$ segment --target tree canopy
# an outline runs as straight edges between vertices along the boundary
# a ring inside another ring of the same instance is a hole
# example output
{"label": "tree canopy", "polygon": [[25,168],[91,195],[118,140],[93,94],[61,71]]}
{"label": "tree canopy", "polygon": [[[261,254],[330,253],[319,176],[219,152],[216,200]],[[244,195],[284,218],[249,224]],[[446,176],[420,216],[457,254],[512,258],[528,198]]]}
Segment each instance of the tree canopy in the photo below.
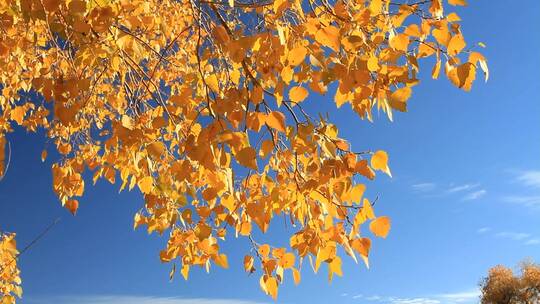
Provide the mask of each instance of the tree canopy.
{"label": "tree canopy", "polygon": [[540,266],[531,262],[523,262],[520,268],[520,272],[517,276],[511,269],[501,265],[491,268],[487,277],[483,279],[480,285],[482,293],[481,304],[496,304],[500,303],[513,304],[532,304],[540,302]]}
{"label": "tree canopy", "polygon": [[[275,299],[286,271],[299,283],[302,260],[308,258],[315,272],[326,263],[329,278],[342,275],[340,251],[367,264],[372,241],[360,228],[365,223],[376,237],[386,237],[391,226],[389,217],[377,215],[372,207],[375,198],[364,197],[365,183],[381,172],[391,175],[386,151],[355,148],[338,134],[338,127],[308,104],[315,93],[324,95],[338,107],[348,106],[362,119],[373,120],[373,111],[384,112],[391,120],[393,111],[405,111],[414,86],[419,84],[420,60],[431,57],[433,79],[443,72],[453,85],[469,91],[479,68],[488,79],[487,61],[478,50],[483,44],[467,44],[456,12],[446,13],[442,0],[412,1],[247,0],[243,1],[153,0],[7,0],[0,2],[0,176],[5,174],[10,158],[8,134],[21,127],[30,132],[42,132],[48,143],[40,157],[54,156],[53,188],[63,206],[75,214],[89,181],[84,174],[92,174],[94,183],[102,178],[127,190],[138,188],[145,200],[134,220],[134,227],[145,226],[148,232],[168,233],[168,244],[160,253],[161,261],[173,263],[171,278],[178,269],[186,280],[193,265],[209,269],[212,264],[228,267],[227,255],[220,250],[220,242],[232,237],[247,237],[253,248],[246,248],[245,271],[259,273],[261,289]],[[253,239],[252,230],[266,232],[276,215],[290,223],[290,248],[278,247]],[[466,6],[466,0],[447,0],[450,6]]]}

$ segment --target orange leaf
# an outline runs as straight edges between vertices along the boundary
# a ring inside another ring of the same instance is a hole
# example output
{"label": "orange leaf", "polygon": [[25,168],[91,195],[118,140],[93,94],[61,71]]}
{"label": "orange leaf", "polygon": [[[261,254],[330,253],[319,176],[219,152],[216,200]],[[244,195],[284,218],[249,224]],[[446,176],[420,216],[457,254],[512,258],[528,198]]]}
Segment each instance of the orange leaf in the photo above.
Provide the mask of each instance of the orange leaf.
{"label": "orange leaf", "polygon": [[391,176],[391,174],[390,170],[388,166],[388,156],[386,152],[381,150],[375,152],[372,157],[371,160],[371,167],[376,170],[380,170]]}
{"label": "orange leaf", "polygon": [[238,162],[239,163],[244,166],[248,168],[250,168],[254,170],[257,170],[256,155],[256,151],[251,147],[246,147],[239,151],[235,156]]}
{"label": "orange leaf", "polygon": [[294,66],[301,64],[304,60],[307,54],[307,49],[303,46],[299,46],[294,48],[289,52],[287,59],[288,58],[289,65]]}
{"label": "orange leaf", "polygon": [[377,218],[370,222],[369,228],[370,230],[374,235],[379,237],[386,238],[390,230],[391,224],[390,218],[385,216],[382,216]]}
{"label": "orange leaf", "polygon": [[153,187],[153,179],[151,176],[147,176],[139,180],[137,184],[139,188],[142,193],[147,194],[151,192]]}
{"label": "orange leaf", "polygon": [[300,86],[294,86],[289,92],[289,96],[290,100],[296,103],[299,103],[303,101],[308,95],[309,94],[307,90],[304,88]]}
{"label": "orange leaf", "polygon": [[455,56],[458,54],[465,48],[466,44],[462,34],[458,34],[453,36],[450,40],[448,44],[447,50],[450,56]]}
{"label": "orange leaf", "polygon": [[68,210],[74,215],[76,214],[79,204],[78,200],[72,199],[70,200],[68,200],[65,205]]}
{"label": "orange leaf", "polygon": [[280,112],[276,111],[274,111],[269,114],[268,115],[266,119],[266,123],[268,126],[281,132],[285,132],[286,131],[285,118],[284,114]]}

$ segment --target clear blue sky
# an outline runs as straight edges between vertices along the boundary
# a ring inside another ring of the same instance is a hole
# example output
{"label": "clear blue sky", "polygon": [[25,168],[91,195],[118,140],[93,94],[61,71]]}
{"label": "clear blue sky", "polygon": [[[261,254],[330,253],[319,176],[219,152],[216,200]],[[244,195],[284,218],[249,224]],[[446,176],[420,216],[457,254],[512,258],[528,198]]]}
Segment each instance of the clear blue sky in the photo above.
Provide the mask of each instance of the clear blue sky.
{"label": "clear blue sky", "polygon": [[[421,85],[417,87],[409,104],[409,113],[395,115],[393,124],[381,115],[374,124],[359,120],[347,109],[331,112],[345,137],[350,139],[355,149],[384,149],[390,153],[393,178],[382,177],[368,187],[371,197],[379,193],[378,212],[393,217],[392,231],[386,240],[375,240],[371,256],[371,270],[344,258],[344,276],[328,284],[325,269],[315,276],[305,264],[300,285],[295,288],[289,276],[279,291],[278,303],[352,303],[435,304],[476,303],[477,285],[489,268],[497,264],[514,265],[526,257],[540,261],[540,1],[471,1],[468,8],[458,10],[468,42],[483,41],[488,47],[485,51],[491,73],[489,82],[476,81],[470,94],[455,88],[445,78],[435,82],[429,78],[429,67],[423,72]],[[168,281],[169,266],[159,263],[158,254],[166,239],[131,229],[133,216],[141,204],[141,198],[136,192],[117,194],[117,187],[101,181],[94,187],[88,187],[77,216],[73,217],[61,206],[52,192],[50,163],[42,164],[39,158],[44,143],[43,138],[19,132],[10,138],[13,152],[9,171],[0,185],[0,229],[17,232],[20,246],[24,246],[57,217],[62,221],[20,260],[25,294],[21,303],[97,303],[155,303],[172,304],[195,303],[232,303],[231,299],[242,300],[246,303],[273,302],[259,290],[258,276],[249,276],[242,271],[241,260],[246,250],[244,241],[230,239],[225,247],[229,254],[230,270],[214,268],[210,274],[195,269],[186,283],[179,275],[172,283]],[[331,103],[323,98],[313,99],[325,110],[331,110]],[[267,238],[280,239],[279,230]]]}

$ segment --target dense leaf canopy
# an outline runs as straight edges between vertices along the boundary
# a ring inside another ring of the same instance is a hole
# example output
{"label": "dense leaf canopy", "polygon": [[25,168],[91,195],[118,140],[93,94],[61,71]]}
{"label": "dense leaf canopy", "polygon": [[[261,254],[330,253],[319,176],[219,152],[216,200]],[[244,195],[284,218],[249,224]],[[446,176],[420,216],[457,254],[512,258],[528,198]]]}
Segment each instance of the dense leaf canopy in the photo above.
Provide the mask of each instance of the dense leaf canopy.
{"label": "dense leaf canopy", "polygon": [[[385,151],[353,150],[329,119],[313,111],[310,95],[322,94],[334,102],[337,108],[347,105],[362,119],[372,120],[374,111],[386,113],[391,120],[393,110],[405,111],[414,86],[419,83],[420,59],[433,57],[432,77],[437,79],[442,71],[455,86],[469,91],[479,68],[488,76],[486,60],[476,49],[484,45],[466,44],[457,13],[444,13],[442,0],[412,1],[247,0],[243,1],[153,0],[5,0],[0,2],[0,176],[5,173],[9,157],[9,133],[20,127],[32,132],[43,130],[49,141],[42,158],[54,149],[53,187],[61,203],[74,214],[89,181],[82,177],[90,171],[95,182],[101,178],[128,190],[139,188],[145,203],[135,217],[135,227],[143,225],[151,232],[167,233],[169,241],[160,255],[163,262],[173,262],[186,279],[192,266],[210,267],[212,263],[228,268],[228,258],[220,249],[220,242],[235,236],[249,238],[252,248],[246,248],[245,271],[259,273],[262,290],[274,298],[286,272],[291,272],[295,282],[299,283],[302,260],[308,257],[314,270],[327,263],[330,277],[342,274],[339,250],[367,264],[371,241],[360,229],[365,222],[375,236],[386,237],[390,229],[390,218],[376,215],[372,208],[373,198],[364,198],[365,181],[373,179],[379,171],[391,175]],[[276,247],[254,239],[252,230],[266,231],[275,216],[283,217],[290,227],[290,248]],[[465,0],[448,0],[449,5],[465,5]]]}
{"label": "dense leaf canopy", "polygon": [[521,270],[519,275],[515,275],[511,269],[503,266],[497,266],[489,270],[488,276],[481,283],[482,298],[481,301],[482,304],[497,304],[501,303],[510,304],[532,304],[540,302],[540,266],[530,262],[526,262],[521,265]]}

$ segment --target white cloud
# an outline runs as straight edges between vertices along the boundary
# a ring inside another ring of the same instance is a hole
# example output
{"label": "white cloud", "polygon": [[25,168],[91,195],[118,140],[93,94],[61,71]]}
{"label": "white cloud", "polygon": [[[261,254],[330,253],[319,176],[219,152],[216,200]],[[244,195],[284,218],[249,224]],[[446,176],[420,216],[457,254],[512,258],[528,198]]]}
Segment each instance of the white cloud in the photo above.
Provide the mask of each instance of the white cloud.
{"label": "white cloud", "polygon": [[516,180],[526,186],[538,188],[540,188],[540,171],[534,170],[529,170],[527,171],[523,171],[519,173]]}
{"label": "white cloud", "polygon": [[436,187],[437,186],[433,183],[420,183],[416,184],[413,184],[412,187],[414,191],[421,192],[428,192],[434,190]]}
{"label": "white cloud", "polygon": [[540,238],[537,237],[529,233],[519,232],[504,231],[500,232],[492,232],[491,234],[492,229],[488,227],[484,227],[477,230],[477,234],[485,234],[490,233],[492,236],[498,238],[506,239],[518,242],[520,242],[524,245],[540,245]]}
{"label": "white cloud", "polygon": [[453,293],[445,294],[441,294],[437,296],[438,298],[445,299],[458,303],[470,302],[476,300],[478,300],[481,294],[481,292],[477,289],[473,289],[473,290],[462,292]]}
{"label": "white cloud", "polygon": [[511,239],[517,241],[521,241],[527,239],[531,237],[531,235],[527,233],[506,232],[500,232],[495,234],[496,237],[503,238]]}
{"label": "white cloud", "polygon": [[28,298],[26,302],[38,304],[69,304],[73,303],[84,304],[258,304],[261,302],[256,302],[243,300],[227,299],[190,298],[164,297],[136,296],[106,295],[102,296],[67,296],[45,297],[40,297]]}
{"label": "white cloud", "polygon": [[480,189],[482,190],[475,191],[470,193],[465,196],[464,196],[462,200],[466,201],[471,200],[475,200],[480,198],[486,195],[487,193],[488,192],[484,189]]}
{"label": "white cloud", "polygon": [[469,190],[476,188],[480,186],[480,184],[463,184],[465,185],[460,185],[452,187],[447,190],[448,193],[452,193],[464,191]]}
{"label": "white cloud", "polygon": [[407,298],[405,297],[381,296],[378,295],[366,296],[359,295],[351,297],[354,299],[361,299],[365,302],[366,301],[376,302],[386,304],[462,304],[477,303],[481,292],[477,289],[472,289],[464,291],[453,293],[448,293],[429,295],[430,296],[412,297]]}
{"label": "white cloud", "polygon": [[484,234],[491,231],[491,228],[489,227],[481,227],[483,228],[479,228],[476,232],[479,234]]}
{"label": "white cloud", "polygon": [[527,245],[539,245],[540,243],[540,239],[536,238],[535,239],[531,239],[525,242],[524,244]]}
{"label": "white cloud", "polygon": [[524,207],[536,208],[540,207],[540,195],[533,195],[531,196],[509,196],[503,197],[503,201],[510,203],[521,205],[526,206]]}
{"label": "white cloud", "polygon": [[393,299],[389,299],[389,303],[394,304],[441,304],[441,301],[437,300],[438,299],[426,298],[391,298]]}

